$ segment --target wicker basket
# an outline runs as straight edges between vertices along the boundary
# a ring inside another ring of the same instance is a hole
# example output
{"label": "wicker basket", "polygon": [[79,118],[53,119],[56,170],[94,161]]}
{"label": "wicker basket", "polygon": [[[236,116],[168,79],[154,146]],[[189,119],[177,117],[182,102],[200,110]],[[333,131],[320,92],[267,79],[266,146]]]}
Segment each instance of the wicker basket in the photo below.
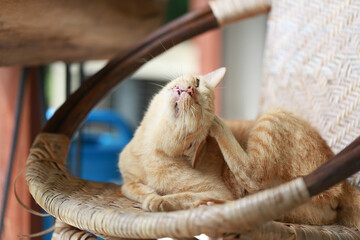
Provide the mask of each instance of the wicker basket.
{"label": "wicker basket", "polygon": [[64,165],[71,137],[76,129],[94,105],[107,93],[123,79],[141,66],[138,59],[150,55],[156,56],[173,45],[206,31],[244,18],[270,11],[265,62],[265,73],[262,103],[262,110],[272,105],[282,105],[299,112],[317,127],[335,151],[342,149],[358,136],[360,132],[359,122],[360,54],[360,2],[355,0],[317,0],[309,1],[275,0],[271,2],[267,0],[222,0],[213,2],[208,6],[192,12],[160,29],[137,45],[127,53],[114,59],[98,73],[83,84],[80,89],[73,94],[48,122],[33,144],[29,158],[26,176],[30,192],[41,207],[57,218],[56,228],[52,239],[96,239],[89,232],[107,239],[134,238],[158,238],[162,237],[187,238],[203,233],[213,237],[248,239],[360,239],[360,233],[356,230],[341,226],[313,226],[289,224],[271,221],[284,213],[308,201],[310,197],[323,191],[359,170],[360,166],[356,161],[360,156],[359,138],[342,152],[309,175],[295,180],[273,189],[266,190],[228,204],[182,211],[159,213],[144,212],[139,205],[121,196],[121,187],[111,184],[88,181],[70,176]]}

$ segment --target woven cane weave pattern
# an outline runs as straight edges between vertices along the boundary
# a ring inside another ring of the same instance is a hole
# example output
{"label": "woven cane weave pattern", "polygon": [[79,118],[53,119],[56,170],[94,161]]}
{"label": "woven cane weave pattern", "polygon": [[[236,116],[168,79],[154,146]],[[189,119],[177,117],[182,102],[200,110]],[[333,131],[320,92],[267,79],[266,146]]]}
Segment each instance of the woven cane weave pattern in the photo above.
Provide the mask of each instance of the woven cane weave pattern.
{"label": "woven cane weave pattern", "polygon": [[263,225],[259,228],[247,233],[243,234],[228,234],[224,236],[224,239],[237,239],[244,240],[255,239],[278,240],[285,240],[283,239],[292,240],[319,239],[340,240],[338,239],[347,240],[356,240],[360,238],[359,232],[349,228],[342,226],[338,225],[324,226],[315,226],[295,224],[288,224],[273,221]]}
{"label": "woven cane weave pattern", "polygon": [[235,232],[240,233],[241,239],[280,239],[286,236],[295,236],[299,233],[311,234],[316,239],[330,239],[334,233],[343,239],[360,239],[359,233],[345,227],[333,226],[327,226],[322,229],[309,226],[298,226],[272,222],[262,224],[281,215],[285,211],[306,201],[309,197],[304,183],[301,178],[272,190],[268,190],[228,204],[183,211],[164,213],[151,213],[145,212],[140,208],[140,204],[130,201],[121,195],[120,186],[104,183],[88,181],[70,176],[64,169],[63,162],[65,158],[69,142],[67,138],[61,135],[45,134],[39,134],[32,148],[28,163],[27,180],[30,186],[30,191],[38,203],[47,211],[66,224],[58,222],[53,239],[93,239],[86,231],[92,232],[107,239],[134,238],[154,238],[163,236],[176,237],[189,237],[203,233],[213,236],[220,236],[227,232]]}
{"label": "woven cane weave pattern", "polygon": [[82,231],[73,227],[63,223],[59,221],[56,221],[55,226],[55,231],[52,236],[52,240],[97,240],[98,238],[89,233],[85,232],[87,231]]}
{"label": "woven cane weave pattern", "polygon": [[286,0],[272,1],[272,10],[269,17],[267,42],[265,60],[264,80],[262,92],[261,107],[262,111],[271,107],[280,105],[299,113],[316,127],[327,141],[336,154],[360,134],[360,1],[354,0],[341,1],[331,0],[320,0],[312,1],[300,0],[296,1]]}
{"label": "woven cane weave pattern", "polygon": [[175,237],[189,237],[204,233],[210,236],[220,236],[227,232],[236,232],[244,237],[248,235],[255,239],[279,239],[279,236],[291,236],[302,233],[311,234],[316,238],[321,239],[325,238],[327,233],[335,232],[342,228],[338,235],[342,237],[350,236],[359,238],[358,233],[347,228],[336,226],[330,226],[314,228],[309,226],[296,226],[273,222],[267,223],[267,221],[278,218],[285,211],[307,201],[309,197],[305,184],[301,178],[273,189],[264,191],[230,203],[184,211],[161,213],[153,213],[145,212],[140,208],[140,204],[132,202],[121,195],[120,186],[112,184],[88,181],[73,177],[66,173],[62,166],[63,160],[59,157],[64,157],[63,153],[68,147],[68,139],[60,135],[40,134],[34,144],[28,162],[27,180],[30,186],[30,191],[38,203],[47,211],[63,222],[77,228],[72,228],[65,225],[57,227],[56,237],[72,235],[81,238],[92,238],[83,230],[104,236],[110,239],[134,237],[140,238]]}

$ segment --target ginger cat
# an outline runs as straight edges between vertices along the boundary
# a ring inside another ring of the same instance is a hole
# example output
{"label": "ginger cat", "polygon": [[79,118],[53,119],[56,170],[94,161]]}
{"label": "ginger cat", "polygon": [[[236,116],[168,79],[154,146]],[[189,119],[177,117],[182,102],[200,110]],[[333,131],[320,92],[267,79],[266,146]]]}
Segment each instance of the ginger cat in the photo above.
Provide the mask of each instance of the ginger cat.
{"label": "ginger cat", "polygon": [[[131,142],[125,147],[120,156],[119,167],[125,183],[122,187],[122,193],[130,199],[142,203],[142,208],[148,211],[168,211],[193,208],[202,205],[218,204],[237,199],[264,189],[308,174],[332,156],[334,154],[314,128],[297,116],[280,108],[275,108],[263,114],[255,121],[223,121],[214,114],[214,89],[222,79],[225,73],[225,68],[221,68],[204,76],[186,75],[169,82],[153,99]],[[280,220],[291,222],[323,225],[337,222],[360,228],[360,195],[357,190],[344,182],[315,197],[308,203],[284,215]]]}

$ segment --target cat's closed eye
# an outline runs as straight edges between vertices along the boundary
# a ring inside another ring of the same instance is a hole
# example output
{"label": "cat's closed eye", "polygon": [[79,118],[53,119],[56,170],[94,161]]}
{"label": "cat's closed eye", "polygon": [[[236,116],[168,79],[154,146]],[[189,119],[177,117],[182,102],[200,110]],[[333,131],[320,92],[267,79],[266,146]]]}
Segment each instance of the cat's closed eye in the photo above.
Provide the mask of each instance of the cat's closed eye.
{"label": "cat's closed eye", "polygon": [[198,87],[199,87],[200,81],[200,79],[199,78],[195,78],[195,86]]}

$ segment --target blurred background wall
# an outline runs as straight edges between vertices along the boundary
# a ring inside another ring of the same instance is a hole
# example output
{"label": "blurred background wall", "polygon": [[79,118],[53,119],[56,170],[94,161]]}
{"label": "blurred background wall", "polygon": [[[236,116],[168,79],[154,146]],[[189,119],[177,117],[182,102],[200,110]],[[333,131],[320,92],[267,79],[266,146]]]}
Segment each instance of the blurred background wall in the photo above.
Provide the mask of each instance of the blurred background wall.
{"label": "blurred background wall", "polygon": [[227,72],[222,87],[222,99],[221,112],[223,117],[229,119],[244,119],[248,120],[253,119],[257,116],[258,110],[260,91],[262,76],[262,61],[264,49],[266,30],[266,25],[267,15],[260,16],[248,19],[238,22],[223,29],[223,42],[222,46],[223,56],[223,65],[227,67]]}

